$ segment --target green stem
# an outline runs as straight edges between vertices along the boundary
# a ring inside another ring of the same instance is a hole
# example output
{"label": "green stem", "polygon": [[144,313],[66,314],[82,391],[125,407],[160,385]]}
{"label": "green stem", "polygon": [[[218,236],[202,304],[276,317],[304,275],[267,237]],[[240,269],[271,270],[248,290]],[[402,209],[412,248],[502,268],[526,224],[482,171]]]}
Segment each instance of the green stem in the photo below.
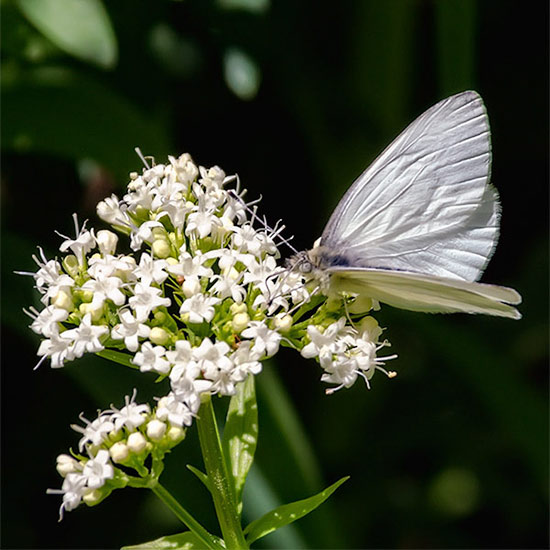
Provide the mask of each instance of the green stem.
{"label": "green stem", "polygon": [[232,475],[228,467],[228,463],[223,453],[215,416],[210,395],[203,397],[197,421],[198,433],[205,466],[209,481],[216,512],[222,533],[227,549],[232,550],[247,550],[248,546],[245,540],[238,511]]}
{"label": "green stem", "polygon": [[182,507],[179,503],[158,481],[151,489],[174,513],[205,545],[209,550],[219,550],[223,548],[216,538],[211,534]]}

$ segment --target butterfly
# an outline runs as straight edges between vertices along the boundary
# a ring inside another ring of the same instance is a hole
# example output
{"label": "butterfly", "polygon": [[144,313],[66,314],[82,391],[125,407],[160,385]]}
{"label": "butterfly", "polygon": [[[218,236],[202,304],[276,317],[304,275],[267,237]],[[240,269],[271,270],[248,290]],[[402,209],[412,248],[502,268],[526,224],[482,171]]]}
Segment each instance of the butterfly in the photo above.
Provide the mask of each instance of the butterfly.
{"label": "butterfly", "polygon": [[293,268],[320,281],[320,285],[331,293],[353,293],[371,298],[398,308],[422,312],[443,313],[457,312],[476,313],[519,319],[522,314],[513,306],[521,302],[521,294],[510,288],[477,282],[495,249],[499,232],[500,205],[496,189],[489,183],[491,159],[490,131],[485,106],[480,96],[475,91],[467,91],[442,100],[422,114],[405,129],[355,181],[338,204],[319,239],[311,250],[299,253],[289,260]]}

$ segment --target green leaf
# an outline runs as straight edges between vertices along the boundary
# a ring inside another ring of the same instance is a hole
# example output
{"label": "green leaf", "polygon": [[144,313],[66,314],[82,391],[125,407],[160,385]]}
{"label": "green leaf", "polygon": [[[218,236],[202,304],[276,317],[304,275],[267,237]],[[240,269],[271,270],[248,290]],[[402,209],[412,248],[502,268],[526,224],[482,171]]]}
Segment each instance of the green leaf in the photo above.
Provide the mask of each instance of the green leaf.
{"label": "green leaf", "polygon": [[258,433],[258,416],[254,378],[251,374],[243,383],[237,386],[237,392],[231,399],[228,410],[227,417],[222,439],[222,446],[225,456],[229,458],[231,471],[234,479],[236,496],[238,505],[242,508],[242,494],[246,478],[253,461],[257,443]]}
{"label": "green leaf", "polygon": [[208,476],[205,473],[191,465],[188,464],[187,467],[207,488],[210,492],[210,485]]}
{"label": "green leaf", "polygon": [[204,549],[204,543],[190,531],[187,531],[182,533],[163,537],[141,544],[121,547],[123,548],[121,550],[186,550]]}
{"label": "green leaf", "polygon": [[218,537],[208,532],[179,502],[159,483],[150,488],[178,518],[187,527],[191,530],[197,541],[199,541],[200,546],[195,546],[198,548],[216,550],[222,550],[225,546],[224,542]]}
{"label": "green leaf", "polygon": [[17,5],[26,18],[45,36],[60,49],[73,56],[105,68],[113,68],[117,60],[117,47],[116,38],[108,15],[102,3],[98,0],[18,0]]}
{"label": "green leaf", "polygon": [[96,353],[97,356],[104,358],[122,365],[130,367],[134,369],[139,369],[139,367],[131,362],[131,356],[125,353],[119,352],[112,350],[105,349]]}
{"label": "green leaf", "polygon": [[305,499],[281,506],[269,512],[257,520],[254,521],[247,526],[244,531],[248,545],[249,544],[284,526],[297,520],[311,512],[321,504],[341,485],[350,478],[346,476],[316,495]]}

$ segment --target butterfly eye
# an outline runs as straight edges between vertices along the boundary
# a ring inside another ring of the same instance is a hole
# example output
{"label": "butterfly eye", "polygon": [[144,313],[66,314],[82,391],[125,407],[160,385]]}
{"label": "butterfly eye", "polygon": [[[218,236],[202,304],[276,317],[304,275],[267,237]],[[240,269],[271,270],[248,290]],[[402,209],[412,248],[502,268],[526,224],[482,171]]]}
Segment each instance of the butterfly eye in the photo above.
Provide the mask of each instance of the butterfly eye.
{"label": "butterfly eye", "polygon": [[312,264],[308,261],[303,261],[300,266],[300,271],[303,273],[311,273],[313,269],[313,268]]}

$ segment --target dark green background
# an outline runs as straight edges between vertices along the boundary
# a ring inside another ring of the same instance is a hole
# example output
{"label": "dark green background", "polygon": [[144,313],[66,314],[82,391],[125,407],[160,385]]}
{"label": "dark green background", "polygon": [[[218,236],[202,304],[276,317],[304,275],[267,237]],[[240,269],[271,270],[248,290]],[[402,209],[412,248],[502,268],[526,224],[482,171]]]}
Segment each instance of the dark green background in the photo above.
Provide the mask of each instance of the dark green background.
{"label": "dark green background", "polygon": [[[443,0],[272,1],[266,10],[228,9],[222,1],[140,2],[119,0],[106,3],[119,54],[99,65],[63,52],[25,18],[15,2],[2,2],[2,536],[3,548],[114,548],[182,530],[170,512],[143,490],[118,491],[96,508],[81,507],[57,524],[58,497],[45,495],[45,489],[62,485],[54,467],[56,455],[75,445],[79,437],[68,428],[82,410],[89,418],[136,387],[142,400],[156,394],[150,379],[91,357],[53,372],[46,364],[33,373],[37,344],[21,308],[37,302],[30,279],[13,275],[14,269],[34,269],[30,256],[40,244],[52,258],[61,240],[53,232],[72,233],[71,213],[93,220],[95,203],[111,192],[123,193],[128,171],[141,169],[132,147],[139,145],[162,162],[166,155],[189,151],[200,165],[220,164],[228,173],[238,172],[251,197],[264,195],[263,211],[273,221],[282,216],[298,248],[306,248],[316,239],[340,197],[356,176],[405,125],[437,100],[464,89],[478,89],[487,104],[493,135],[493,180],[500,193],[503,213],[500,243],[482,281],[516,287],[524,297],[521,321],[462,315],[432,316],[384,308],[376,315],[399,358],[390,365],[400,373],[394,381],[376,375],[368,392],[361,383],[328,397],[321,382],[318,365],[284,349],[259,377],[260,436],[257,469],[250,484],[248,518],[257,518],[272,497],[273,504],[304,498],[346,474],[353,476],[322,508],[279,536],[266,537],[264,547],[353,548],[540,548],[548,546],[548,258],[548,16],[546,2]],[[170,456],[164,482],[205,525],[215,530],[214,514],[205,491],[183,465],[201,465],[193,429],[186,441]],[[247,52],[262,73],[257,96],[244,101],[231,92],[224,81],[224,56],[231,47]]]}

